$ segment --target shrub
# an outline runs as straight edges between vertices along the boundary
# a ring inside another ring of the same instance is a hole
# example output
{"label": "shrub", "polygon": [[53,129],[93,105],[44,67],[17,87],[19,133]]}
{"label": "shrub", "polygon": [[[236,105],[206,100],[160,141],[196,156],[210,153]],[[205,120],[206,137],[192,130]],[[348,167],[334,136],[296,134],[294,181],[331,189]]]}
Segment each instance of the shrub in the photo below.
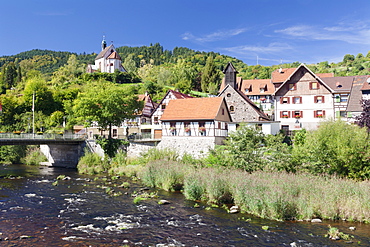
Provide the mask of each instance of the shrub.
{"label": "shrub", "polygon": [[85,152],[85,155],[81,157],[78,163],[77,168],[79,173],[88,174],[92,174],[90,175],[102,173],[106,171],[107,171],[108,167],[109,166],[107,161],[102,160],[102,159],[99,155],[95,153]]}
{"label": "shrub", "polygon": [[40,151],[39,147],[35,146],[28,146],[27,151],[27,156],[22,159],[22,163],[26,164],[27,165],[38,165],[42,162],[48,161],[44,154]]}

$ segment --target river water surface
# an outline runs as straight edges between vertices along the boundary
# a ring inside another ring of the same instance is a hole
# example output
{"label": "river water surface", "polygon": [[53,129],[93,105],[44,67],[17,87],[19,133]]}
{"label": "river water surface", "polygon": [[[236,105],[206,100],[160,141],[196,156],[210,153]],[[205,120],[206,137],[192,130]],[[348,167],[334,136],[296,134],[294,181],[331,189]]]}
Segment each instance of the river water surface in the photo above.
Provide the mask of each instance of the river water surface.
{"label": "river water surface", "polygon": [[[180,193],[169,193],[164,191],[146,188],[126,178],[113,179],[102,177],[80,175],[75,170],[45,167],[33,167],[21,165],[0,166],[0,246],[370,246],[370,224],[325,221],[321,223],[299,222],[280,222],[260,219],[246,214],[228,214],[224,209],[198,203],[200,207],[193,207],[196,203],[185,199]],[[340,231],[355,236],[351,241],[335,241],[325,238],[329,225],[338,227]],[[132,195],[140,193],[155,194],[158,196],[134,204]],[[158,200],[168,200],[170,204],[160,205]],[[66,180],[56,180],[59,175],[67,176]],[[122,186],[123,182],[129,182],[129,189]],[[355,232],[348,229],[352,226],[356,227]]]}

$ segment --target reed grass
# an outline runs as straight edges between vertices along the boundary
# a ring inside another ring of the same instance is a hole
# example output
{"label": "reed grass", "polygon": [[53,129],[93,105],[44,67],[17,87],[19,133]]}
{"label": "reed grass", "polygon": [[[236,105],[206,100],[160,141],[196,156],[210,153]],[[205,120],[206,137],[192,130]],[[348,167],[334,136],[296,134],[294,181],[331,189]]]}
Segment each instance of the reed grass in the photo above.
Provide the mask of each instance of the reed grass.
{"label": "reed grass", "polygon": [[243,212],[248,213],[264,218],[279,220],[307,220],[315,218],[338,220],[336,219],[364,222],[370,222],[370,181],[358,182],[347,179],[323,176],[316,176],[309,174],[294,174],[283,172],[256,172],[251,174],[237,169],[201,168],[182,164],[178,162],[156,161],[145,166],[140,174],[143,183],[149,186],[161,188],[168,190],[176,190],[181,188],[187,199],[196,201],[200,200],[218,204],[233,203],[239,206]]}

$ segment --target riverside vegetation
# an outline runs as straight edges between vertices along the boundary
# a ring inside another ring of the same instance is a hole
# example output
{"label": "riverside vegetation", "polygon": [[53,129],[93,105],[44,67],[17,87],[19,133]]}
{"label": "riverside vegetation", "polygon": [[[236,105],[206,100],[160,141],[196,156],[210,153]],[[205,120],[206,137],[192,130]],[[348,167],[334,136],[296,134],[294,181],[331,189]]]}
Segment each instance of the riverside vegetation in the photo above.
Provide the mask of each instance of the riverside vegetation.
{"label": "riverside vegetation", "polygon": [[303,130],[296,133],[292,140],[281,134],[274,136],[266,136],[254,129],[243,125],[235,132],[231,133],[225,144],[210,152],[208,156],[202,159],[194,159],[188,155],[180,157],[176,152],[166,149],[162,150],[152,149],[137,159],[128,159],[123,152],[118,151],[116,156],[107,161],[101,161],[100,157],[95,154],[90,153],[82,157],[78,165],[78,169],[80,173],[97,174],[103,172],[113,175],[122,175],[138,179],[146,186],[161,188],[168,191],[182,191],[186,198],[190,200],[207,202],[211,205],[223,205],[227,210],[232,203],[239,206],[242,212],[249,213],[264,218],[279,220],[308,220],[314,218],[370,222],[370,195],[369,166],[370,150],[368,146],[369,135],[366,129],[339,121],[328,121],[322,123],[319,129],[311,132]]}

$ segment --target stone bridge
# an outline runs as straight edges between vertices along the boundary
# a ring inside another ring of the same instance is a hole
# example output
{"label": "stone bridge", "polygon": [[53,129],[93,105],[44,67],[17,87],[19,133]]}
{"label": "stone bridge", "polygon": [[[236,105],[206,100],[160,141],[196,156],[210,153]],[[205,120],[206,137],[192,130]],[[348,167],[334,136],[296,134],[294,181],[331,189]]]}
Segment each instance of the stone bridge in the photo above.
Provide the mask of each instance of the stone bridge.
{"label": "stone bridge", "polygon": [[40,145],[41,152],[47,157],[48,161],[43,163],[45,165],[59,167],[76,168],[80,157],[83,155],[84,149],[86,145],[85,136],[81,135],[69,134],[46,134],[40,135],[32,134],[28,134],[0,133],[0,146],[7,145]]}

